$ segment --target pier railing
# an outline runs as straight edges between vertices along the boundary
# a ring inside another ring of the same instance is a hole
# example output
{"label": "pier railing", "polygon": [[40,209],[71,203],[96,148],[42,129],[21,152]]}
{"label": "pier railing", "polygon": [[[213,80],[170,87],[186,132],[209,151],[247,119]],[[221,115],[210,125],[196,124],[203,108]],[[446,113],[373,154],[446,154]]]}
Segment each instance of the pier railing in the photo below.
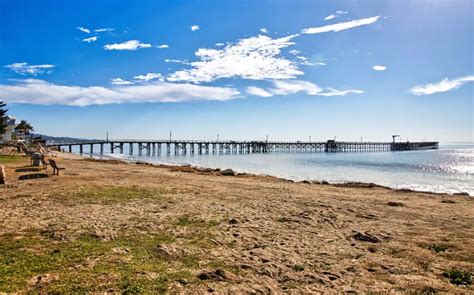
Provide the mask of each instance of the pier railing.
{"label": "pier railing", "polygon": [[333,153],[338,152],[369,152],[396,151],[438,149],[438,142],[354,142],[329,140],[325,142],[279,141],[240,141],[226,140],[222,141],[214,140],[156,140],[146,139],[142,140],[136,139],[111,139],[107,140],[89,140],[70,142],[48,142],[48,146],[60,150],[66,150],[72,153],[74,147],[81,153],[88,153],[92,154],[96,151],[102,154],[106,152],[114,153],[116,151],[122,154],[126,151],[133,156],[135,149],[140,156],[144,152],[149,156],[154,155],[169,154],[240,154],[263,153],[288,153],[321,152]]}

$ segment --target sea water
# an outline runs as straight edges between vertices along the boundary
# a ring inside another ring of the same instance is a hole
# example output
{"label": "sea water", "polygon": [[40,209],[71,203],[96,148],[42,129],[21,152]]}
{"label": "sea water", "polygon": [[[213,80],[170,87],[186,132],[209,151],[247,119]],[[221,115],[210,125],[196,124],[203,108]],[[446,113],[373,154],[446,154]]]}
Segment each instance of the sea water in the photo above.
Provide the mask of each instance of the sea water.
{"label": "sea water", "polygon": [[450,193],[466,192],[474,197],[474,144],[440,144],[440,148],[436,150],[404,151],[396,152],[340,153],[282,153],[254,154],[178,155],[142,156],[123,154],[105,154],[101,157],[173,165],[189,165],[213,168],[231,168],[238,172],[270,175],[295,180],[323,180],[333,183],[347,182],[352,181],[373,183],[390,187],[426,191]]}

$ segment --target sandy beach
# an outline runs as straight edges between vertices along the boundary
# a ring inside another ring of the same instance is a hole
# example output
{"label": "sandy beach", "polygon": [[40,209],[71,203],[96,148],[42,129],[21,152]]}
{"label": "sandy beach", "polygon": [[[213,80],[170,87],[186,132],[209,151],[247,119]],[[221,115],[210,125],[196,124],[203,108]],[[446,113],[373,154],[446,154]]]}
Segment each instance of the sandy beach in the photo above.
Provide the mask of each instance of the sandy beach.
{"label": "sandy beach", "polygon": [[[7,188],[0,188],[0,292],[38,293],[55,292],[161,292],[199,294],[216,292],[220,294],[245,293],[259,294],[280,293],[296,294],[326,292],[365,293],[369,292],[458,293],[474,293],[473,285],[456,285],[448,273],[457,270],[474,272],[474,201],[472,197],[401,191],[370,185],[333,185],[304,182],[297,183],[272,177],[248,175],[224,176],[218,171],[185,167],[158,167],[150,165],[88,159],[69,154],[56,154],[58,166],[66,168],[57,176],[51,176],[51,169],[36,171],[28,167],[30,159],[20,156],[1,156],[0,163],[6,165]],[[19,180],[20,175],[47,174],[44,178]]]}

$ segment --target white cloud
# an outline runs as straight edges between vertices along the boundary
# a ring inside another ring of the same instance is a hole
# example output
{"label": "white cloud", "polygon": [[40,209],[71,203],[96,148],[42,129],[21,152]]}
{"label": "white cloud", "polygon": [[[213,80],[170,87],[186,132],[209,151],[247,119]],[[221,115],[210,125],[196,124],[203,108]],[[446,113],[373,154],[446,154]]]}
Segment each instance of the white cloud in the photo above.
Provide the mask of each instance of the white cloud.
{"label": "white cloud", "polygon": [[372,68],[373,70],[378,71],[383,71],[388,67],[381,65],[374,65]]}
{"label": "white cloud", "polygon": [[260,31],[262,33],[268,33],[268,30],[265,28],[261,28]]}
{"label": "white cloud", "polygon": [[83,39],[82,41],[85,42],[89,43],[97,41],[98,37],[97,36],[93,36],[93,37]]}
{"label": "white cloud", "polygon": [[85,33],[89,34],[91,31],[89,29],[82,27],[76,27],[77,29]]}
{"label": "white cloud", "polygon": [[346,22],[338,23],[321,27],[316,27],[304,29],[303,28],[302,33],[307,34],[315,34],[329,32],[337,32],[357,27],[365,25],[368,25],[376,22],[381,16],[375,16],[367,18],[354,20]]}
{"label": "white cloud", "polygon": [[303,92],[312,95],[316,95],[323,90],[317,85],[308,81],[294,80],[285,81],[281,80],[277,80],[273,82],[274,86],[271,90],[272,93],[276,95],[285,95],[294,94],[299,92]]}
{"label": "white cloud", "polygon": [[169,45],[165,44],[161,44],[163,45],[158,45],[157,48],[164,49],[170,48],[169,47]]}
{"label": "white cloud", "polygon": [[246,88],[246,92],[251,95],[263,97],[269,97],[273,96],[273,94],[264,89],[258,87],[252,86]]}
{"label": "white cloud", "polygon": [[332,14],[324,18],[324,20],[329,20],[340,17],[342,15],[344,15],[348,13],[347,11],[345,11],[339,10],[334,13],[336,14]]}
{"label": "white cloud", "polygon": [[332,14],[324,18],[324,20],[330,20],[336,18],[336,15]]}
{"label": "white cloud", "polygon": [[112,28],[99,28],[101,29],[96,29],[93,31],[99,33],[104,32],[110,32],[115,30]]}
{"label": "white cloud", "polygon": [[451,79],[445,78],[439,82],[416,86],[411,89],[411,93],[415,95],[430,95],[436,93],[445,92],[457,89],[466,83],[470,82],[474,82],[474,75],[470,75],[472,76],[467,76],[455,79]]}
{"label": "white cloud", "polygon": [[273,86],[272,88],[264,89],[256,87],[247,87],[246,92],[251,95],[259,96],[264,97],[270,97],[274,95],[289,95],[299,93],[305,93],[309,95],[326,96],[342,96],[353,93],[356,94],[360,94],[364,91],[356,89],[351,89],[339,90],[332,88],[328,88],[324,89],[319,86],[318,85],[308,81],[296,80],[276,80],[272,82]]}
{"label": "white cloud", "polygon": [[317,95],[330,97],[331,96],[344,96],[348,94],[360,94],[364,93],[364,91],[356,89],[351,89],[339,90],[331,88],[327,88],[324,92],[318,93]]}
{"label": "white cloud", "polygon": [[49,105],[53,104],[77,106],[97,105],[123,103],[166,102],[212,101],[224,101],[234,99],[238,97],[239,91],[233,88],[223,87],[215,87],[176,83],[160,82],[156,82],[138,85],[128,85],[109,87],[94,86],[86,87],[61,85],[47,82],[43,80],[29,79],[18,81],[13,85],[4,85],[0,84],[0,97],[4,98],[7,103],[23,103]]}
{"label": "white cloud", "polygon": [[165,62],[168,63],[177,63],[182,64],[189,65],[189,62],[186,60],[169,59],[168,59],[165,59]]}
{"label": "white cloud", "polygon": [[225,43],[215,43],[215,46],[217,46],[221,47],[225,45]]}
{"label": "white cloud", "polygon": [[4,66],[7,68],[18,74],[23,75],[30,75],[34,76],[42,74],[50,74],[55,66],[53,65],[48,64],[36,65],[31,65],[25,62],[21,62],[23,63],[16,63]]}
{"label": "white cloud", "polygon": [[116,85],[129,85],[134,84],[133,82],[121,79],[122,78],[114,78],[113,80],[112,78],[111,84]]}
{"label": "white cloud", "polygon": [[143,48],[150,48],[151,44],[140,43],[140,41],[136,40],[132,40],[121,43],[115,44],[106,44],[104,47],[105,50],[135,50]]}
{"label": "white cloud", "polygon": [[191,31],[196,31],[200,29],[201,28],[197,25],[193,25],[190,27]]}
{"label": "white cloud", "polygon": [[291,50],[290,49],[289,53],[295,55],[299,55],[297,54],[302,53],[298,50],[295,49]]}
{"label": "white cloud", "polygon": [[297,68],[295,63],[280,55],[281,49],[296,44],[290,40],[298,35],[293,35],[277,39],[273,39],[267,36],[261,35],[239,40],[237,43],[228,45],[222,49],[212,49],[200,48],[194,54],[201,60],[189,63],[193,68],[178,71],[168,76],[168,81],[187,81],[196,83],[205,82],[209,82],[223,78],[239,78],[255,80],[272,79],[284,79],[293,78],[304,73]]}
{"label": "white cloud", "polygon": [[161,82],[163,79],[163,75],[159,73],[148,73],[144,75],[139,75],[134,77],[134,79],[143,81],[147,82],[152,80],[159,79]]}
{"label": "white cloud", "polygon": [[326,64],[327,63],[321,62],[313,62],[309,61],[307,57],[301,56],[296,56],[297,59],[300,60],[299,64],[307,66],[325,66]]}

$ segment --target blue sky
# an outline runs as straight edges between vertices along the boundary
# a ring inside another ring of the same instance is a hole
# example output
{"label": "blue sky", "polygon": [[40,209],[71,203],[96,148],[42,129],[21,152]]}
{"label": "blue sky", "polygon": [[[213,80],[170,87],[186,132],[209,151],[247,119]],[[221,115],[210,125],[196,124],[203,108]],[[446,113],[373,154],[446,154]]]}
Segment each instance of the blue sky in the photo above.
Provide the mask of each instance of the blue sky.
{"label": "blue sky", "polygon": [[8,102],[11,115],[30,121],[39,133],[60,136],[103,138],[108,130],[113,138],[167,138],[170,129],[177,139],[211,139],[219,133],[221,139],[264,139],[267,134],[271,140],[326,140],[335,136],[342,140],[390,140],[393,133],[410,140],[473,141],[473,89],[474,81],[472,1],[116,1],[16,1],[1,0],[0,6],[0,98]]}

